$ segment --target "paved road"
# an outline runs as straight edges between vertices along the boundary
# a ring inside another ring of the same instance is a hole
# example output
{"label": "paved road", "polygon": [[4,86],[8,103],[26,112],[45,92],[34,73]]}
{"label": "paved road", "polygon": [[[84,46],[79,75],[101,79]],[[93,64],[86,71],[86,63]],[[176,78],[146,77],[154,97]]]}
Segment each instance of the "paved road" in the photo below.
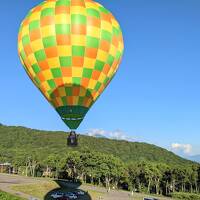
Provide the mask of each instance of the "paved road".
{"label": "paved road", "polygon": [[21,192],[17,192],[13,190],[10,188],[12,185],[29,184],[33,184],[39,182],[41,182],[41,180],[39,180],[27,177],[24,177],[16,175],[2,174],[0,172],[0,190],[16,195],[24,198],[29,199],[31,198],[31,196],[23,193]]}
{"label": "paved road", "polygon": [[[103,188],[92,186],[81,186],[82,189],[86,191],[87,190],[91,190],[89,191],[93,190],[98,192],[102,192],[106,194],[104,195],[103,196],[102,200],[143,200],[144,197],[148,197],[150,195],[144,195],[140,193],[134,193],[133,197],[132,197],[130,192],[119,190],[120,191],[115,190],[111,190],[111,191],[107,193],[107,190]],[[158,197],[159,200],[173,200],[170,198]],[[100,199],[96,199],[94,200],[98,200]]]}

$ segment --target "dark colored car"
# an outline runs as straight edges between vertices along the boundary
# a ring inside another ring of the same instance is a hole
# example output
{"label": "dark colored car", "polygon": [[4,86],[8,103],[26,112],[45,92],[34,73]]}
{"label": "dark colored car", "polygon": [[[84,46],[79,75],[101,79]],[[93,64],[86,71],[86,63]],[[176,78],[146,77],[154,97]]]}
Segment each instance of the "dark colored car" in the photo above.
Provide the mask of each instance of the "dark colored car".
{"label": "dark colored car", "polygon": [[160,200],[156,198],[154,198],[148,197],[150,198],[147,197],[142,200]]}

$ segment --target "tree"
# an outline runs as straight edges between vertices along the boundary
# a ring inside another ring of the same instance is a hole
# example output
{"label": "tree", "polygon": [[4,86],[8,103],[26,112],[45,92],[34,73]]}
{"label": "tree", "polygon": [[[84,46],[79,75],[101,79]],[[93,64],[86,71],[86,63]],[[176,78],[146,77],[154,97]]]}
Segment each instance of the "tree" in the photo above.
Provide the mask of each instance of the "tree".
{"label": "tree", "polygon": [[75,151],[73,152],[68,153],[66,157],[66,161],[63,167],[63,169],[65,169],[68,175],[73,181],[77,181],[82,171],[82,166],[80,157],[80,153]]}
{"label": "tree", "polygon": [[56,154],[50,154],[45,161],[46,165],[46,171],[56,170],[55,171],[55,177],[58,178],[59,173],[59,169],[60,171],[62,167],[61,161],[61,159],[60,155]]}
{"label": "tree", "polygon": [[139,191],[140,180],[139,177],[140,173],[140,169],[136,163],[132,162],[133,163],[129,163],[127,166],[127,178],[129,189],[132,193],[133,196],[133,191],[134,193],[137,189]]}

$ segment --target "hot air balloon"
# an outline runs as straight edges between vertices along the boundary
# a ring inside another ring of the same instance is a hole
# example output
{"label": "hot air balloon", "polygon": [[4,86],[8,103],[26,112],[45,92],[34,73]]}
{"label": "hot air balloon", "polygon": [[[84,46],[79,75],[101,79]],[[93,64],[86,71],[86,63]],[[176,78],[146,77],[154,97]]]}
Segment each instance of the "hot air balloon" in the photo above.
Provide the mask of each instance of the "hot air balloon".
{"label": "hot air balloon", "polygon": [[116,72],[120,63],[122,56],[124,47],[123,42],[122,32],[118,23],[111,13],[101,5],[91,0],[46,0],[31,10],[21,24],[18,37],[18,51],[20,59],[26,71],[30,78],[48,101],[56,110],[66,125],[72,130],[77,129],[88,111],[112,79]]}

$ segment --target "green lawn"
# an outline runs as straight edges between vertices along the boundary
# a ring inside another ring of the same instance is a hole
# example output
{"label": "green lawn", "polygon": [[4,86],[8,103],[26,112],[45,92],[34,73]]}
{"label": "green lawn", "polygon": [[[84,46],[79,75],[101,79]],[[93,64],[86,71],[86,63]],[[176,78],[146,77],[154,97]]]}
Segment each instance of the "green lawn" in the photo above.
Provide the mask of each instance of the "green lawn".
{"label": "green lawn", "polygon": [[15,196],[2,191],[0,191],[0,200],[26,200],[23,198],[17,197]]}
{"label": "green lawn", "polygon": [[[76,191],[76,187],[68,187],[68,185],[60,183],[57,183],[53,181],[49,181],[49,182],[37,184],[36,184],[16,185],[11,187],[13,190],[22,192],[41,199],[48,200],[52,200],[52,198],[50,196],[53,191],[70,192]],[[79,200],[89,200],[98,199],[99,196],[103,196],[104,194],[105,193],[97,192],[92,190],[88,190],[88,195],[86,195],[82,197],[79,198]]]}

